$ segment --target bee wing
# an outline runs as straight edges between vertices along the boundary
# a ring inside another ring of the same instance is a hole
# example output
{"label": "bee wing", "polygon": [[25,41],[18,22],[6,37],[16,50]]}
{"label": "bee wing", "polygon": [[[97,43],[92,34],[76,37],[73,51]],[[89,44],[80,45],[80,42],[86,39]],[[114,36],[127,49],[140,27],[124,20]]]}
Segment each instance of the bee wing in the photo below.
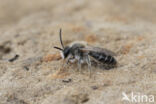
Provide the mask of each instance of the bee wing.
{"label": "bee wing", "polygon": [[116,56],[116,53],[113,52],[107,49],[98,47],[90,46],[86,46],[85,48],[81,48],[82,51],[87,52],[93,51],[96,52],[105,53],[107,55]]}

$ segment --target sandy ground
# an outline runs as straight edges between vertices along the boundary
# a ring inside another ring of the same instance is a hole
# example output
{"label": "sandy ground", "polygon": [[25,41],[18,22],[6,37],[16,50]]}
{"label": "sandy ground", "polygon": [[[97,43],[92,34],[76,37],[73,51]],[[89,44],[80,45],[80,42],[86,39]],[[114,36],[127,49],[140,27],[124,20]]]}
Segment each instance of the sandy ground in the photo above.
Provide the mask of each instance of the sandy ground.
{"label": "sandy ground", "polygon": [[[86,0],[70,0],[66,1],[60,0],[31,0],[31,2],[27,0],[0,0],[0,77],[0,104],[84,104],[132,104],[134,102],[122,101],[122,92],[125,92],[129,98],[132,92],[138,95],[152,95],[156,96],[156,17],[156,0],[101,0],[94,1]],[[62,72],[58,72],[62,62],[61,60],[54,60],[50,59],[51,55],[59,53],[52,46],[60,46],[58,32],[61,27],[63,31],[63,39],[65,44],[78,40],[85,41],[92,45],[109,49],[117,53],[116,58],[118,62],[118,67],[110,70],[106,70],[102,68],[93,67],[93,74],[92,78],[89,78],[87,68],[85,65],[83,69],[82,73],[77,72],[77,65],[71,65]],[[12,62],[7,61],[14,57],[17,53],[20,57]],[[139,103],[137,104],[149,104],[149,102]]]}

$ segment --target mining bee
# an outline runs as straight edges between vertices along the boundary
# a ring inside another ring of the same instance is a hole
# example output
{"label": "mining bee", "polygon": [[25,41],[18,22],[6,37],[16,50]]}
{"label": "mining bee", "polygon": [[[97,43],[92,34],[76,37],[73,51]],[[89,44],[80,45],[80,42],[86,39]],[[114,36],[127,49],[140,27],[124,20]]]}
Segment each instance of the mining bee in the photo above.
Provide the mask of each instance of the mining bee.
{"label": "mining bee", "polygon": [[81,66],[83,63],[87,63],[88,65],[88,69],[90,73],[90,77],[91,75],[91,63],[92,61],[90,60],[93,60],[98,63],[105,64],[109,65],[114,66],[118,63],[117,62],[115,58],[112,56],[115,56],[115,53],[109,50],[102,48],[91,46],[84,42],[74,42],[72,43],[68,46],[64,46],[62,39],[62,33],[61,28],[59,34],[60,40],[60,41],[62,48],[54,46],[56,47],[53,48],[60,50],[61,54],[61,57],[64,59],[66,59],[66,63],[67,65],[70,61],[70,63],[77,62],[78,64],[78,69],[81,73]]}

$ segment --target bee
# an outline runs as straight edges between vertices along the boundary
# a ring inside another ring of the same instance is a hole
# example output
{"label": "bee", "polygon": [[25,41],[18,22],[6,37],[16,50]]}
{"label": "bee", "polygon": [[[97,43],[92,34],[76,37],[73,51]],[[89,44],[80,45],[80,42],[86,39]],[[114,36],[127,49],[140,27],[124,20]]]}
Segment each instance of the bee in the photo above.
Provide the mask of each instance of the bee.
{"label": "bee", "polygon": [[88,65],[88,70],[90,74],[91,77],[91,63],[92,65],[91,60],[97,61],[95,62],[103,64],[111,65],[115,66],[117,63],[116,59],[112,56],[115,56],[115,53],[109,50],[102,48],[96,47],[89,45],[85,42],[74,42],[72,43],[68,46],[64,46],[62,39],[62,30],[60,29],[59,35],[60,41],[62,48],[54,46],[54,48],[59,50],[62,58],[65,59],[66,59],[66,63],[67,65],[70,61],[70,63],[77,62],[78,66],[78,69],[81,73],[81,66],[83,63],[87,63]]}

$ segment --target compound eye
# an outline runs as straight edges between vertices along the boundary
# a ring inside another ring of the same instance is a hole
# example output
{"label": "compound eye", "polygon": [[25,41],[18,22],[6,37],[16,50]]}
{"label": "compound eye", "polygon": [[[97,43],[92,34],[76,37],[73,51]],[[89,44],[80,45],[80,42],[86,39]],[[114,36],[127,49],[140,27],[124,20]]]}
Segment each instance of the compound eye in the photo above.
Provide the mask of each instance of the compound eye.
{"label": "compound eye", "polygon": [[65,59],[69,54],[70,52],[70,49],[67,45],[67,47],[65,47],[64,51],[64,55]]}

